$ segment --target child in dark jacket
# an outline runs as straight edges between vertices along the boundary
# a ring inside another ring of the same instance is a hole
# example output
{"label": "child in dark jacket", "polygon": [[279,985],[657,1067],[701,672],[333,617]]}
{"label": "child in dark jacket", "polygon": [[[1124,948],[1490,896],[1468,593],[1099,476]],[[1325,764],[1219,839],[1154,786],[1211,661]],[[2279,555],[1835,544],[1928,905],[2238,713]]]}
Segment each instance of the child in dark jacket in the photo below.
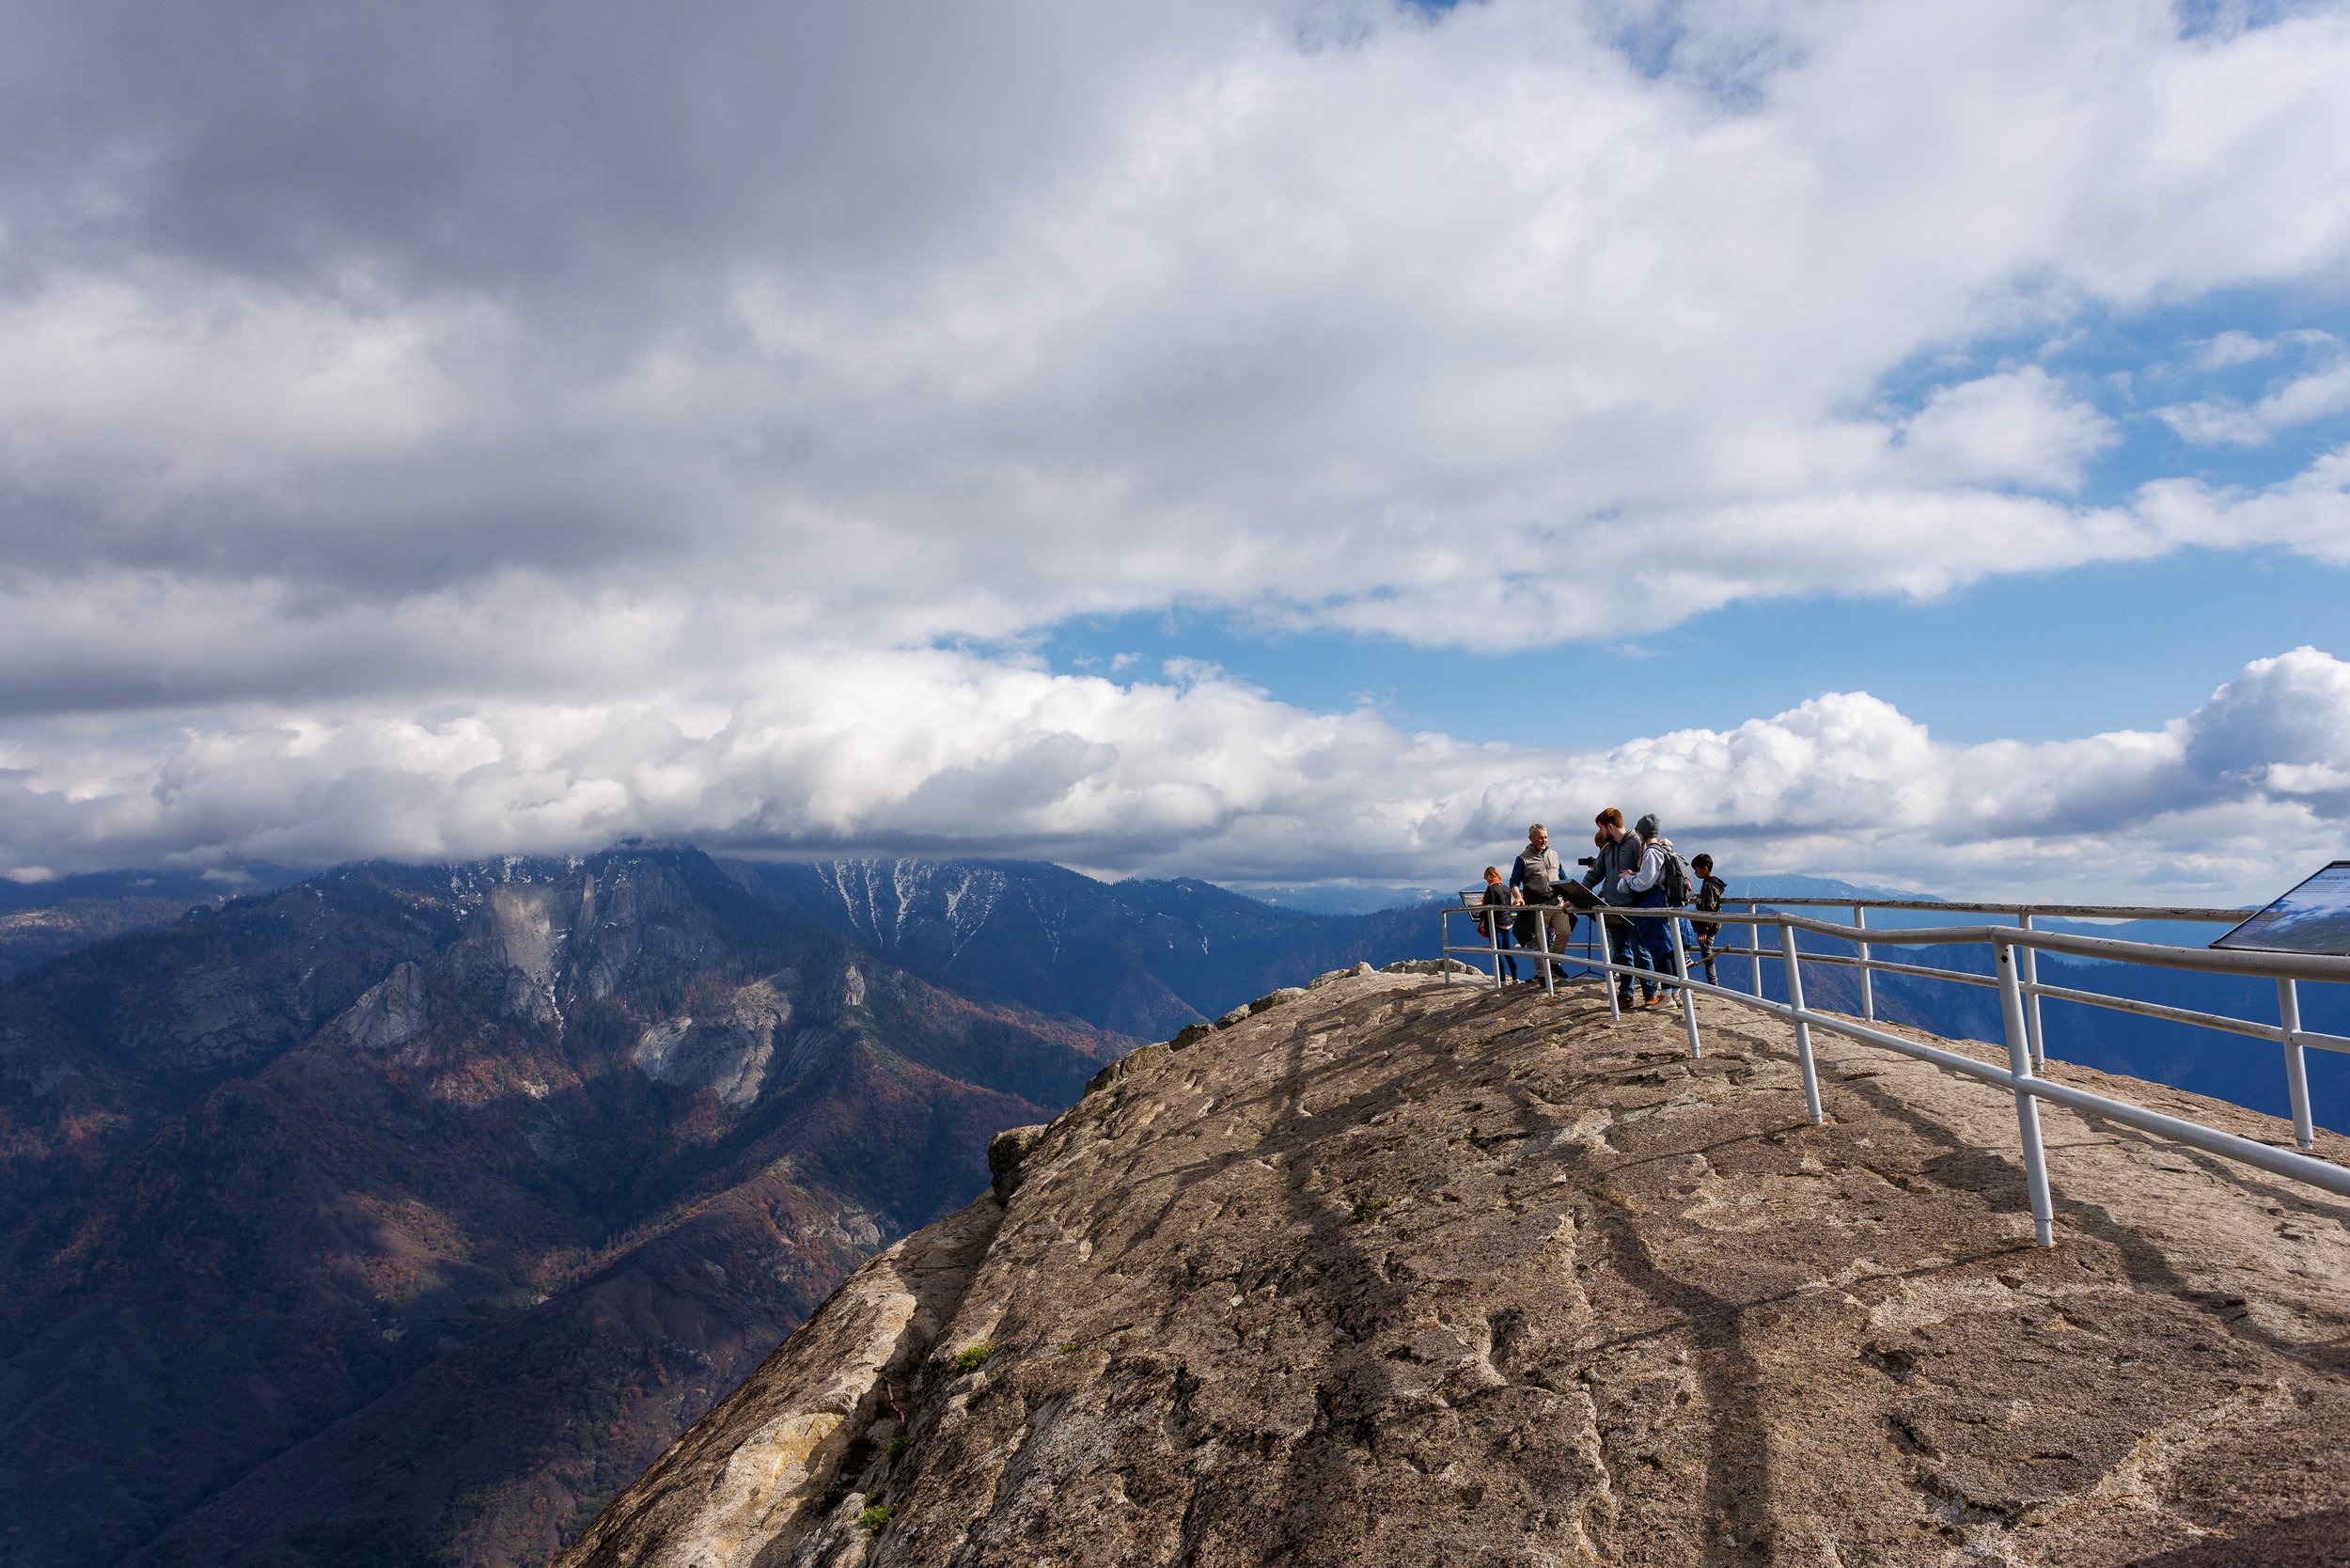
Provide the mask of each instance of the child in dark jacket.
{"label": "child in dark jacket", "polygon": [[[1714,861],[1710,854],[1700,854],[1690,861],[1690,869],[1699,878],[1693,900],[1696,910],[1701,913],[1720,911],[1728,886],[1724,880],[1714,874]],[[1721,929],[1720,922],[1699,919],[1691,922],[1707,983],[1718,984],[1715,967],[1714,944]]]}

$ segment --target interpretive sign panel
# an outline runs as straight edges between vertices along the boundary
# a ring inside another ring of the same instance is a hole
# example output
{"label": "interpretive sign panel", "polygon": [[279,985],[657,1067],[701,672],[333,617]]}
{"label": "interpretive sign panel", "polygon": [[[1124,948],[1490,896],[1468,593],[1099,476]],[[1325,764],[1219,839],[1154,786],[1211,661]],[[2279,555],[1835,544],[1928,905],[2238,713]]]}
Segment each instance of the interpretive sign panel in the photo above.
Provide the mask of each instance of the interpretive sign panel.
{"label": "interpretive sign panel", "polygon": [[2350,860],[2333,862],[2211,944],[2212,948],[2321,954],[2350,955]]}

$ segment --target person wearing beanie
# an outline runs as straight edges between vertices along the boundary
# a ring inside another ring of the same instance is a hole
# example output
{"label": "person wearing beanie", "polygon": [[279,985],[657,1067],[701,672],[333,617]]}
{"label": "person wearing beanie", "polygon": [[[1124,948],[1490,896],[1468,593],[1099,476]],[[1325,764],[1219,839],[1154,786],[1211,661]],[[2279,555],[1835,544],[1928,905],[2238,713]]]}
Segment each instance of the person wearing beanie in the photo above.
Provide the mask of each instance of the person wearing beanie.
{"label": "person wearing beanie", "polygon": [[[1662,838],[1660,820],[1652,812],[1639,818],[1634,828],[1640,847],[1637,867],[1618,873],[1619,903],[1644,908],[1664,908],[1668,902],[1664,884],[1667,857],[1671,851],[1670,841]],[[1634,956],[1629,960],[1636,967],[1644,966],[1660,975],[1678,973],[1673,961],[1670,927],[1666,919],[1631,920]],[[1656,986],[1642,976],[1642,1007],[1655,1007],[1661,999]]]}

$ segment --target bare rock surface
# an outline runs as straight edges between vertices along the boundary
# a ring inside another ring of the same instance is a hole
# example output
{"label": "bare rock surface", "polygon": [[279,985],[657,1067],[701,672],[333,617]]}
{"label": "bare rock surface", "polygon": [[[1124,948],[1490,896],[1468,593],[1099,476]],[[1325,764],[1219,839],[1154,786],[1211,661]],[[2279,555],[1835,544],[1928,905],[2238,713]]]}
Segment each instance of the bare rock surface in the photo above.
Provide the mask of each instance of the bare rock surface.
{"label": "bare rock surface", "polygon": [[877,1423],[891,1435],[900,1430],[894,1387],[937,1337],[997,1227],[1003,1210],[992,1195],[893,1246],[863,1265],[753,1376],[692,1430],[593,1525],[570,1556],[581,1561],[627,1560],[671,1568],[712,1562],[751,1562],[791,1522],[812,1515],[854,1443],[870,1450]]}
{"label": "bare rock surface", "polygon": [[[1826,1126],[1809,1126],[1787,1030],[1725,1001],[1700,1004],[1706,1054],[1690,1060],[1674,1013],[1610,1020],[1595,988],[1494,990],[1412,973],[1352,973],[1219,1029],[1134,1053],[1042,1134],[1006,1144],[994,1194],[879,1257],[609,1510],[562,1563],[708,1568],[878,1564],[2029,1564],[2065,1567],[2350,1563],[2350,1205],[2056,1107],[2043,1108],[2058,1202],[2058,1247],[2032,1247],[2010,1096],[1888,1052],[1820,1038]],[[2257,1113],[2058,1064],[2059,1077],[2280,1143],[2286,1129]]]}

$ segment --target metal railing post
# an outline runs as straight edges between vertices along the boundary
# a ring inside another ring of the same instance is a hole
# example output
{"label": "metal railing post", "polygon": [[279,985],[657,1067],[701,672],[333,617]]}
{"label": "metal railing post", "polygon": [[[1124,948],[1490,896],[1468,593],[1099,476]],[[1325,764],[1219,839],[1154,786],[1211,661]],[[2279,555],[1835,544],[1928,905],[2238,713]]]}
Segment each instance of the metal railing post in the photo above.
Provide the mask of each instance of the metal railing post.
{"label": "metal railing post", "polygon": [[[2036,1099],[2029,1090],[2019,1086],[2014,1092],[2029,1204],[2033,1218],[2037,1246],[2053,1247],[2053,1212]],[[2035,1075],[2013,945],[1993,938],[2012,1074],[2018,1080],[2028,1080]]]}
{"label": "metal railing post", "polygon": [[1439,949],[1438,960],[1441,971],[1441,983],[1448,988],[1452,982],[1452,962],[1449,933],[1449,921],[1451,911],[1439,908]]}
{"label": "metal railing post", "polygon": [[[1748,926],[1753,992],[1758,1000],[1764,999],[1763,983],[1763,974],[1759,934],[1760,927]],[[1753,901],[1747,901],[1747,907],[1750,915],[1759,915],[1759,903]]]}
{"label": "metal railing post", "polygon": [[[2045,1060],[2042,1024],[2041,1000],[2037,988],[2036,949],[2025,946],[2020,962],[2020,978],[2026,988],[2026,1029],[2032,1067],[2036,1073],[2044,1070]],[[2030,931],[2032,916],[2020,912],[2017,917],[2019,930]]]}
{"label": "metal railing post", "polygon": [[1548,944],[1550,922],[1545,906],[1535,907],[1538,936],[1538,949],[1542,955],[1542,977],[1545,996],[1555,996],[1556,991]]}
{"label": "metal railing post", "polygon": [[2295,1146],[2306,1152],[2314,1148],[2314,1130],[2311,1108],[2304,1048],[2292,1038],[2301,1031],[2296,981],[2289,978],[2278,980],[2281,1031],[2285,1037],[2284,1048]]}
{"label": "metal railing post", "polygon": [[1597,931],[1602,967],[1601,976],[1609,1009],[1611,1023],[1621,1021],[1621,1008],[1618,998],[1618,977],[1613,971],[1612,947],[1604,915],[1596,911],[1591,915]]}
{"label": "metal railing post", "polygon": [[[1803,1015],[1805,1009],[1798,955],[1793,928],[1785,924],[1778,925],[1782,957],[1785,967],[1789,1004],[1795,1013],[1794,1025],[1809,1118],[1813,1126],[1825,1123],[1810,1027]],[[1756,928],[1754,946],[1759,949],[1759,927]]]}
{"label": "metal railing post", "polygon": [[[1857,957],[1862,1017],[1872,1024],[1876,1019],[1873,1004],[1872,983],[1870,945],[1863,939],[1855,943]],[[1866,929],[1865,906],[1857,904],[1852,906],[1856,927]]]}
{"label": "metal railing post", "polygon": [[[1496,917],[1488,917],[1482,922],[1488,926],[1487,933],[1492,954],[1494,988],[1499,991],[1503,986],[1501,964],[1501,949],[1498,938],[1501,929],[1501,921]],[[1496,914],[1499,909],[1507,906],[1488,906],[1489,917]]]}
{"label": "metal railing post", "polygon": [[1682,932],[1682,919],[1676,913],[1667,917],[1676,967],[1676,977],[1681,982],[1679,989],[1690,1058],[1695,1059],[1701,1056],[1700,1041],[1694,1005],[1694,994],[1687,985],[1688,972],[1684,940]]}

